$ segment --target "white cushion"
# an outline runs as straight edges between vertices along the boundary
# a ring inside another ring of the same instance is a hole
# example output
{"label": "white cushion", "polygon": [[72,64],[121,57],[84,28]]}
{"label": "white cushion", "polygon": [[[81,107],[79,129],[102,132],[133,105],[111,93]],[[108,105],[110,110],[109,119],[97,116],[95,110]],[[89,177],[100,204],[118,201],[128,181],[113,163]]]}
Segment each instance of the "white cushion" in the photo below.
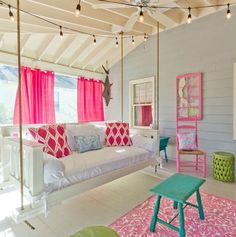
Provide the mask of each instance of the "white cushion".
{"label": "white cushion", "polygon": [[139,135],[135,135],[131,138],[133,145],[133,146],[137,147],[142,148],[150,152],[151,153],[156,154],[158,152],[159,148],[159,142],[155,139],[150,138]]}
{"label": "white cushion", "polygon": [[45,159],[44,164],[44,183],[47,185],[56,182],[62,178],[64,177],[65,173],[65,166],[59,159],[53,158],[47,158],[49,159]]}

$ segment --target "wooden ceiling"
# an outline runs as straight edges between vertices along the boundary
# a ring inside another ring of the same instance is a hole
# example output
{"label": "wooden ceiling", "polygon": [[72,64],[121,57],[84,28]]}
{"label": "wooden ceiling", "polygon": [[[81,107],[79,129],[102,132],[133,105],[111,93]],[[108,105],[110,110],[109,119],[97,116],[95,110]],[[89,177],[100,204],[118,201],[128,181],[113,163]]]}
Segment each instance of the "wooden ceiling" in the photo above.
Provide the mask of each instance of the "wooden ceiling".
{"label": "wooden ceiling", "polygon": [[[21,9],[32,13],[54,22],[60,25],[96,35],[106,35],[113,34],[114,38],[102,37],[96,37],[97,45],[93,46],[93,37],[85,34],[80,34],[63,29],[64,37],[60,39],[59,32],[59,28],[55,26],[25,14],[21,14],[22,28],[21,41],[22,47],[21,51],[22,55],[33,59],[96,72],[102,72],[101,65],[108,61],[110,67],[120,60],[120,47],[115,47],[115,36],[117,32],[118,41],[120,41],[118,33],[124,29],[129,24],[127,34],[134,35],[146,33],[149,35],[155,34],[157,27],[157,20],[160,24],[161,30],[170,29],[186,22],[188,11],[176,9],[155,10],[150,14],[144,10],[144,22],[135,21],[131,25],[129,20],[138,11],[138,7],[124,7],[118,4],[116,8],[105,8],[108,3],[95,0],[81,0],[81,12],[79,17],[75,17],[75,8],[79,1],[75,0],[21,0]],[[9,9],[4,6],[0,6],[0,51],[16,54],[16,23],[9,20]],[[234,1],[224,0],[158,0],[164,6],[188,7],[201,6],[215,4],[223,4]],[[224,9],[226,7],[216,7],[194,10],[191,11],[193,20],[211,13]],[[143,42],[143,36],[135,37],[135,44],[131,44],[131,38],[124,38],[124,56],[136,47]],[[5,2],[15,6],[15,0],[5,0]],[[16,12],[12,11],[16,17]]]}

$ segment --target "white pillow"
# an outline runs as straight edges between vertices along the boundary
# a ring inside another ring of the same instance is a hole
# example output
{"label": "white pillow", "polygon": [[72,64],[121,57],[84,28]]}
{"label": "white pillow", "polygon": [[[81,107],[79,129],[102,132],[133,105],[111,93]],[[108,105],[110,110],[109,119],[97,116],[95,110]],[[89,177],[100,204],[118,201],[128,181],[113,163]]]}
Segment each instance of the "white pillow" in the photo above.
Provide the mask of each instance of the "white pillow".
{"label": "white pillow", "polygon": [[58,159],[53,158],[49,159],[45,159],[44,164],[44,183],[47,185],[55,182],[59,180],[64,177],[65,173],[65,168],[64,164]]}
{"label": "white pillow", "polygon": [[102,147],[105,143],[105,137],[106,125],[105,124],[103,125],[95,125],[95,129],[97,130],[97,134],[98,134],[100,138],[100,142],[102,145]]}
{"label": "white pillow", "polygon": [[135,135],[131,138],[133,145],[133,146],[145,149],[146,150],[151,153],[156,154],[159,150],[159,142],[155,139],[150,138],[142,136],[143,135]]}
{"label": "white pillow", "polygon": [[77,151],[78,149],[76,145],[74,137],[77,136],[86,136],[95,135],[99,135],[97,130],[94,125],[90,124],[83,124],[85,125],[80,125],[66,126],[66,130],[67,138],[69,146],[70,147],[72,151]]}

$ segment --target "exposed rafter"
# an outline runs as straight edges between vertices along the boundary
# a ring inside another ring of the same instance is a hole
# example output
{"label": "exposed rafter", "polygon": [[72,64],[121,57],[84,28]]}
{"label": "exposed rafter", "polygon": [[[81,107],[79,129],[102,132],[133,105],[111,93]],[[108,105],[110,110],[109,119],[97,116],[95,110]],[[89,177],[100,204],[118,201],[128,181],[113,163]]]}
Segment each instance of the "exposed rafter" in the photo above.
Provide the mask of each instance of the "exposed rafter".
{"label": "exposed rafter", "polygon": [[23,38],[21,40],[21,54],[23,54],[25,49],[27,45],[27,41],[28,42],[30,38],[30,34],[24,34]]}
{"label": "exposed rafter", "polygon": [[54,57],[54,63],[58,63],[65,53],[69,47],[71,43],[75,40],[76,40],[76,35],[69,35],[58,50],[55,54]]}
{"label": "exposed rafter", "polygon": [[52,43],[54,39],[58,38],[58,36],[56,35],[48,35],[46,39],[44,41],[40,47],[38,51],[38,60],[41,60],[49,49],[50,49],[51,43]]}
{"label": "exposed rafter", "polygon": [[[120,49],[115,47],[115,35],[119,38],[119,34],[129,21],[128,28],[129,39],[124,39],[124,56],[136,47],[143,42],[143,37],[136,37],[134,46],[131,42],[131,36],[133,35],[146,33],[150,35],[156,33],[156,23],[159,22],[161,31],[186,23],[188,12],[188,7],[204,6],[224,4],[224,6],[196,9],[191,9],[192,18],[195,19],[217,11],[223,9],[227,10],[226,6],[228,2],[232,3],[236,0],[161,0],[161,2],[166,2],[167,4],[165,9],[150,10],[144,9],[144,20],[142,23],[138,21],[139,8],[134,6],[128,7],[121,5],[114,9],[115,4],[106,7],[107,2],[103,2],[96,0],[83,0],[81,4],[81,14],[77,19],[75,16],[76,1],[72,0],[21,0],[21,7],[22,9],[55,23],[56,25],[51,24],[23,13],[21,15],[21,26],[22,32],[21,41],[22,47],[21,54],[32,58],[38,60],[79,68],[100,70],[101,65],[107,60],[109,61],[109,66],[112,66],[120,60]],[[8,5],[0,7],[0,44],[1,50],[11,53],[15,53],[15,35],[16,27],[15,22],[10,21]],[[61,24],[64,36],[62,40],[59,37],[59,27]],[[71,31],[65,27],[82,31],[86,34],[78,34],[78,32]],[[3,0],[13,6],[15,6],[15,0]],[[93,35],[97,36],[97,42],[96,46],[93,45]],[[99,37],[96,35],[112,35],[112,38],[104,37]],[[95,4],[102,5],[102,9],[96,9]],[[179,7],[182,9],[170,9],[170,6],[175,7]],[[113,0],[126,2],[125,0]],[[12,12],[15,14],[14,7]],[[135,13],[136,15],[132,18]]]}
{"label": "exposed rafter", "polygon": [[89,41],[90,37],[88,36],[86,36],[83,43],[80,45],[79,46],[77,49],[78,50],[75,50],[71,57],[71,58],[68,64],[70,67],[74,65],[80,56],[80,54],[90,46],[91,48],[93,45],[91,43],[90,39]]}

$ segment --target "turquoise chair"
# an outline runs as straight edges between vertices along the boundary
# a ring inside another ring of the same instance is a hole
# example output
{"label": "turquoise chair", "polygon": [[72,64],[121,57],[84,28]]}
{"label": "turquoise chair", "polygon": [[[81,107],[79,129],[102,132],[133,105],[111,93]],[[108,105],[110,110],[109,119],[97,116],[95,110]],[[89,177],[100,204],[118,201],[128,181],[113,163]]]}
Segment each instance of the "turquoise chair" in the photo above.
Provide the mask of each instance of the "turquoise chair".
{"label": "turquoise chair", "polygon": [[169,141],[170,137],[162,136],[160,136],[160,142],[159,151],[162,152],[160,151],[164,150],[165,155],[165,159],[167,163],[168,161],[166,149],[167,146]]}

